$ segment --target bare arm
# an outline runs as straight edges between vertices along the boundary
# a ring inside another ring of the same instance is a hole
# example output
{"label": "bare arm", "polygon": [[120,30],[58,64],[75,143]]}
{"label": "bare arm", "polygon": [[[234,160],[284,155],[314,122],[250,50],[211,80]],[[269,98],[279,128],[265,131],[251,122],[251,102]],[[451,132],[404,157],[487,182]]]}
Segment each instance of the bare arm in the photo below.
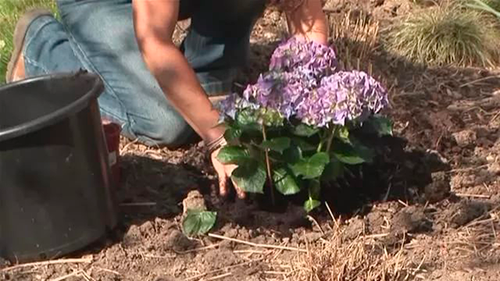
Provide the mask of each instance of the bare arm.
{"label": "bare arm", "polygon": [[283,0],[286,1],[290,1],[291,4],[295,1],[297,5],[289,5],[290,10],[286,11],[288,26],[291,34],[299,38],[300,38],[317,42],[321,44],[327,44],[328,38],[328,28],[327,21],[322,9],[322,5],[320,0]]}
{"label": "bare arm", "polygon": [[156,1],[134,0],[133,5],[135,31],[140,50],[148,67],[171,103],[199,135],[207,142],[215,139],[223,134],[223,128],[217,126],[219,115],[212,105],[198,81],[194,71],[178,48],[173,44],[172,37],[177,21],[179,5],[179,1]]}
{"label": "bare arm", "polygon": [[[140,0],[133,0],[134,26],[138,44],[145,62],[151,72],[155,77],[170,102],[206,143],[216,140],[223,135],[225,129],[221,126],[217,126],[219,115],[218,111],[214,109],[199,82],[194,71],[181,52],[173,43],[172,37],[178,17],[179,1],[173,0],[154,1]],[[214,167],[219,177],[219,186],[221,195],[226,195],[228,191],[228,181],[236,165],[224,165],[216,159],[220,147],[210,155]],[[245,197],[245,193],[233,182],[239,198]]]}

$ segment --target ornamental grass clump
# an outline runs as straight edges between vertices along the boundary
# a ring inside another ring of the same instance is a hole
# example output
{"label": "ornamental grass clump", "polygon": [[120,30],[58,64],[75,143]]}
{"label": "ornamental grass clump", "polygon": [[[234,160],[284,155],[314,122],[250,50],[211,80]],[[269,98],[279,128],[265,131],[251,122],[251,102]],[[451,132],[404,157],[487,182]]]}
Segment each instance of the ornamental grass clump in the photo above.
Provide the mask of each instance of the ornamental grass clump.
{"label": "ornamental grass clump", "polygon": [[373,160],[373,151],[364,142],[356,137],[355,131],[363,131],[386,135],[392,133],[390,120],[378,114],[389,105],[387,92],[381,84],[366,73],[359,71],[341,71],[337,69],[337,59],[333,48],[312,42],[305,42],[292,38],[279,46],[274,52],[270,61],[269,71],[260,75],[256,83],[247,86],[242,94],[233,94],[221,103],[222,122],[227,126],[226,139],[231,143],[220,151],[217,158],[224,163],[238,164],[238,168],[232,174],[232,180],[247,192],[264,193],[264,188],[275,189],[285,195],[296,194],[306,188],[308,196],[304,206],[308,212],[320,205],[320,189],[324,184],[341,176],[347,165],[358,165]]}
{"label": "ornamental grass clump", "polygon": [[444,4],[415,11],[400,20],[396,21],[390,26],[385,34],[385,46],[388,51],[409,61],[425,65],[486,66],[493,66],[498,62],[500,37],[496,23],[489,18],[478,12],[470,9],[466,9],[462,4]]}

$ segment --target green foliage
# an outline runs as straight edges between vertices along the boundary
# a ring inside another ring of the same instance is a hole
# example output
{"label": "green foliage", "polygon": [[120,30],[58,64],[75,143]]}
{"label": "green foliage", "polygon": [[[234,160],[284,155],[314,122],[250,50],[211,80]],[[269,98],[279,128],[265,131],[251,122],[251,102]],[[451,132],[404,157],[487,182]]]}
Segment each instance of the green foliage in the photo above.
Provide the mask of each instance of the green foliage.
{"label": "green foliage", "polygon": [[187,210],[186,216],[184,219],[182,224],[184,233],[189,236],[193,236],[205,234],[211,230],[215,224],[217,215],[216,212],[205,211],[201,210]]}
{"label": "green foliage", "polygon": [[491,66],[498,62],[499,58],[498,46],[500,42],[500,36],[494,22],[477,11],[470,9],[466,9],[462,4],[444,4],[428,8],[417,10],[399,20],[395,21],[385,32],[384,44],[386,49],[394,54],[415,63],[426,65],[447,65],[468,66],[472,65],[485,66]]}
{"label": "green foliage", "polygon": [[[334,181],[343,176],[346,166],[370,163],[373,159],[375,152],[356,138],[354,131],[360,130],[376,136],[392,135],[392,124],[389,119],[382,116],[373,116],[361,123],[343,126],[335,125],[331,128],[316,129],[302,124],[287,123],[277,127],[266,127],[255,122],[248,116],[244,116],[226,124],[228,132],[239,131],[239,137],[234,139],[232,144],[222,148],[217,157],[221,162],[239,165],[232,175],[233,181],[246,191],[253,193],[264,193],[264,188],[274,188],[283,195],[294,195],[304,189],[308,190],[308,197],[304,204],[305,210],[309,212],[321,205],[320,194],[322,183]],[[268,181],[272,181],[272,187],[268,185]],[[267,173],[268,167],[271,174]]]}
{"label": "green foliage", "polygon": [[57,9],[56,4],[54,0],[0,0],[0,84],[4,84],[5,75],[7,68],[8,61],[10,60],[11,53],[13,49],[13,33],[17,22],[20,16],[26,11],[31,8],[38,7],[44,7],[49,9],[56,13]]}
{"label": "green foliage", "polygon": [[296,176],[301,176],[305,179],[312,179],[319,178],[322,174],[325,167],[330,161],[328,153],[323,152],[319,152],[308,158],[302,158],[296,163],[291,166],[293,171]]}
{"label": "green foliage", "polygon": [[467,6],[475,9],[490,13],[500,19],[500,0],[489,0],[485,1],[479,0],[471,0],[472,4],[468,4]]}

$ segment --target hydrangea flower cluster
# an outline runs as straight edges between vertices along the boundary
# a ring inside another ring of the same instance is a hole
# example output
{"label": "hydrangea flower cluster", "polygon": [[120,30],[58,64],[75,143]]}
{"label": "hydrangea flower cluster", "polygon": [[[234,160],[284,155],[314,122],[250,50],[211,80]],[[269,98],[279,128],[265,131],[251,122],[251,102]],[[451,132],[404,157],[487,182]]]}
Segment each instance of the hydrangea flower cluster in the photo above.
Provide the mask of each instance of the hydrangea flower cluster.
{"label": "hydrangea flower cluster", "polygon": [[297,109],[297,117],[305,123],[319,127],[323,127],[331,123],[338,125],[345,125],[346,120],[362,120],[371,113],[377,113],[388,105],[388,100],[386,92],[380,83],[365,73],[360,71],[342,71],[323,78],[319,87],[311,94],[300,103]]}
{"label": "hydrangea flower cluster", "polygon": [[292,38],[277,48],[271,57],[270,71],[261,75],[256,84],[250,85],[245,89],[242,96],[234,94],[227,98],[220,106],[224,116],[234,119],[239,109],[249,109],[258,112],[265,108],[267,112],[278,112],[283,119],[295,118],[308,125],[319,127],[327,127],[331,124],[344,125],[349,120],[360,120],[372,113],[377,113],[388,105],[387,93],[380,83],[364,72],[358,71],[336,71],[337,63],[335,53],[332,48],[312,42],[306,43]]}
{"label": "hydrangea flower cluster", "polygon": [[320,44],[313,41],[305,42],[293,37],[276,48],[271,57],[269,70],[274,71],[283,71],[288,72],[296,70],[299,70],[308,74],[317,79],[330,74],[337,68],[337,61],[335,52],[331,47]]}

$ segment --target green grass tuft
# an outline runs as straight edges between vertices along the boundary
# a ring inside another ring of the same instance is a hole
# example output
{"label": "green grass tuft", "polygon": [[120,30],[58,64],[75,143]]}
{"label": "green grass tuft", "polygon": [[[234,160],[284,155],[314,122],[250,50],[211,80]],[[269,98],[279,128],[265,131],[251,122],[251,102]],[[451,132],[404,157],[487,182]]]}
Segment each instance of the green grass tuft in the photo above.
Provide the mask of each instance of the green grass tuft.
{"label": "green grass tuft", "polygon": [[443,5],[414,11],[409,15],[399,21],[395,21],[386,31],[384,38],[384,44],[387,50],[412,62],[425,65],[485,66],[493,66],[498,62],[499,54],[500,33],[494,21],[478,12],[470,9],[465,9],[458,5]]}
{"label": "green grass tuft", "polygon": [[54,0],[0,0],[0,84],[4,83],[5,75],[8,62],[10,60],[10,56],[13,49],[13,33],[18,19],[28,9],[36,7],[45,7],[51,10],[55,13],[57,9],[56,4]]}

